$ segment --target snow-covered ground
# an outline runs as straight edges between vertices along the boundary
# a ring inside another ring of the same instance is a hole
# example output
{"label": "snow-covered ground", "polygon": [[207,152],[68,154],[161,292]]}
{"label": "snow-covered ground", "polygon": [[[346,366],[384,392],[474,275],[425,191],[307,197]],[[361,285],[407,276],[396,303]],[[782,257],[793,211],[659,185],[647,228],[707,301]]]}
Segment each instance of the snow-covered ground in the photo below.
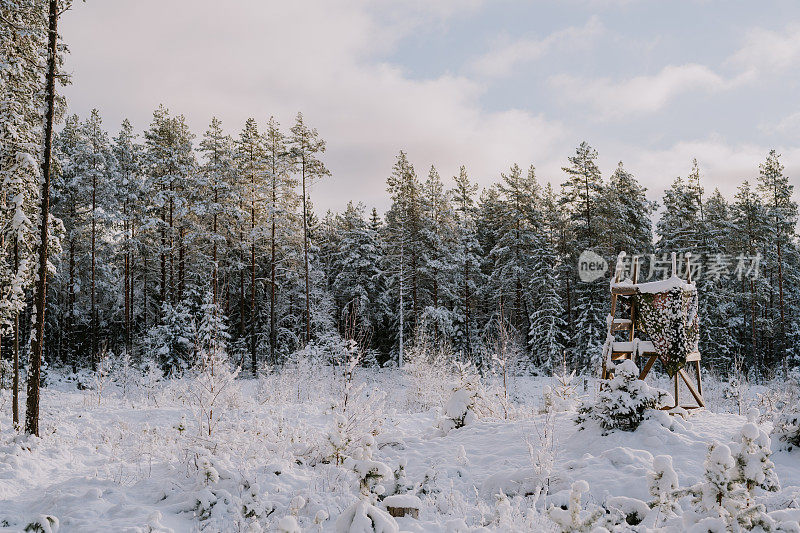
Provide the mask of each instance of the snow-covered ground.
{"label": "snow-covered ground", "polygon": [[[409,372],[357,369],[352,384],[330,368],[300,367],[255,379],[239,378],[225,387],[212,406],[212,435],[200,420],[210,409],[199,406],[196,378],[166,381],[134,377],[101,380],[102,388],[79,390],[75,379],[53,375],[42,393],[41,439],[21,436],[10,428],[10,391],[4,390],[0,399],[0,531],[20,531],[37,522],[41,531],[335,531],[338,517],[359,500],[359,465],[376,463],[387,466],[394,474],[369,481],[373,492],[412,494],[419,498],[419,519],[404,517],[395,519],[401,531],[472,531],[482,526],[497,531],[559,531],[544,511],[551,506],[568,505],[572,483],[583,479],[590,485],[582,504],[591,506],[619,496],[651,501],[647,486],[655,455],[670,455],[681,487],[701,481],[709,443],[729,443],[748,420],[737,414],[741,403],[762,408],[761,428],[770,431],[768,407],[775,393],[764,387],[742,388],[740,399],[723,399],[721,383],[707,382],[710,407],[685,419],[664,414],[645,420],[635,432],[578,430],[574,410],[542,413],[542,388],[553,384],[552,378],[510,377],[507,402],[500,378],[486,385],[484,406],[465,427],[445,431],[441,420],[451,410],[450,391],[459,378],[452,375],[426,376],[427,368]],[[772,453],[782,490],[760,496],[768,511],[800,507],[800,451]],[[594,394],[595,383],[577,380],[575,394]]]}

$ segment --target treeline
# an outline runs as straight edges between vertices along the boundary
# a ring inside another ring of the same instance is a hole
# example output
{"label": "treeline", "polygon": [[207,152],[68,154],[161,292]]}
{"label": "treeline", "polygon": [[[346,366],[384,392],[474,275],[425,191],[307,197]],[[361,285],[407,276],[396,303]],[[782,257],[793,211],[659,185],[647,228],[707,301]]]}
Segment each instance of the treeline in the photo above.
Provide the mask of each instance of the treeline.
{"label": "treeline", "polygon": [[[642,267],[667,252],[693,253],[701,299],[704,363],[727,370],[734,363],[765,372],[797,363],[800,346],[800,299],[798,293],[797,209],[777,154],[770,152],[752,184],[745,181],[732,201],[703,189],[697,164],[665,192],[654,236],[652,218],[658,206],[622,164],[605,180],[597,167],[597,152],[584,142],[566,162],[561,186],[540,182],[533,169],[514,165],[491,186],[480,191],[463,167],[451,180],[444,180],[433,166],[421,177],[401,151],[386,181],[392,207],[383,215],[352,201],[341,213],[316,214],[310,199],[311,183],[330,175],[320,158],[326,144],[300,113],[287,131],[272,117],[261,127],[250,118],[236,137],[227,136],[217,118],[197,143],[184,120],[160,106],[144,135],[137,135],[127,120],[112,139],[95,110],[84,120],[70,115],[55,142],[57,168],[52,195],[52,212],[63,224],[60,253],[54,256],[46,319],[46,361],[75,368],[96,365],[99,354],[109,351],[158,360],[168,373],[190,366],[207,306],[214,305],[230,335],[230,354],[249,369],[283,362],[311,342],[334,354],[346,339],[355,339],[377,364],[397,359],[402,325],[406,347],[422,338],[486,365],[502,340],[512,347],[519,365],[545,371],[564,360],[577,369],[592,370],[604,339],[608,299],[607,277],[587,284],[578,278],[578,255],[586,249],[601,254],[613,266],[617,252],[644,255]],[[6,244],[3,257],[7,265],[14,251]]]}

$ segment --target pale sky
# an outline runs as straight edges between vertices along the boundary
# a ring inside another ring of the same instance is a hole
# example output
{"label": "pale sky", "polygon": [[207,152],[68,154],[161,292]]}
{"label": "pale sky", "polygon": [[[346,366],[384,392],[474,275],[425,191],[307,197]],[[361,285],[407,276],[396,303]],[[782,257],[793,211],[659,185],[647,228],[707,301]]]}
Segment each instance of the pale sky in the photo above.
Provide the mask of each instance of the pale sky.
{"label": "pale sky", "polygon": [[730,200],[742,179],[754,180],[769,148],[777,148],[794,186],[800,185],[800,3],[795,1],[565,0],[558,1],[404,0],[394,1],[336,0],[86,0],[64,15],[60,29],[71,51],[65,68],[74,75],[72,85],[64,89],[72,112],[84,116],[96,106],[113,136],[126,116],[140,133],[148,126],[154,109],[162,102],[175,114],[184,114],[198,139],[214,115],[236,136],[250,115],[263,127],[273,114],[287,131],[299,110],[329,144],[324,160],[334,175],[314,187],[313,200],[318,209],[342,209],[350,199],[384,210],[389,203],[384,184],[399,150],[405,149],[422,179],[434,163],[449,186],[461,163],[482,187],[491,184],[514,162],[526,169],[533,162],[542,181],[562,182],[561,167],[583,139],[596,148],[606,178],[621,159],[657,200],[676,176],[688,174],[693,156],[699,160],[707,192],[717,186]]}

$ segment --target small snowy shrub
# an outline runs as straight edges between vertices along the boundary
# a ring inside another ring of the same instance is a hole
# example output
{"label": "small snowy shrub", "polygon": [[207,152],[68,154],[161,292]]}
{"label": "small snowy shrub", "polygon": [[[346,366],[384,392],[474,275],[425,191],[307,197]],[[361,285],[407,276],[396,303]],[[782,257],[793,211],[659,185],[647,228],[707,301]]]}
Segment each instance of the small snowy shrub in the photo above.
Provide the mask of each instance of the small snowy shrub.
{"label": "small snowy shrub", "polygon": [[677,514],[679,510],[676,493],[679,487],[678,478],[672,464],[672,457],[668,455],[658,455],[653,458],[653,470],[648,477],[649,492],[653,499],[650,506],[658,509],[667,516]]}
{"label": "small snowy shrub", "polygon": [[166,301],[162,306],[160,323],[150,328],[147,334],[147,345],[152,356],[158,360],[165,374],[169,377],[182,373],[189,365],[191,355],[195,349],[191,340],[194,336],[195,324],[188,309],[182,302],[174,306]]}
{"label": "small snowy shrub", "polygon": [[37,519],[27,525],[24,529],[25,532],[38,533],[54,533],[58,531],[60,526],[58,518],[51,515],[40,515]]}
{"label": "small snowy shrub", "polygon": [[104,350],[98,354],[98,360],[96,369],[92,377],[92,388],[96,396],[98,407],[101,403],[103,390],[112,382],[112,377],[113,361],[115,357],[113,353]]}
{"label": "small snowy shrub", "polygon": [[403,370],[410,380],[412,385],[409,389],[409,402],[411,408],[415,409],[426,410],[443,404],[452,392],[452,369],[450,363],[454,355],[444,347],[435,348],[428,342],[423,330],[418,333],[413,345],[405,353],[405,362]]}
{"label": "small snowy shrub", "polygon": [[774,492],[780,489],[778,478],[774,471],[774,463],[770,460],[771,450],[771,440],[764,430],[759,429],[755,422],[759,413],[757,409],[752,409],[748,414],[748,421],[738,433],[730,447],[735,460],[737,473],[734,480],[743,485],[750,493],[756,488]]}
{"label": "small snowy shrub", "polygon": [[573,483],[570,492],[569,504],[566,510],[559,507],[551,506],[547,511],[548,516],[560,529],[563,533],[582,532],[591,532],[604,513],[603,509],[596,507],[584,509],[581,502],[581,494],[589,491],[589,486],[586,481],[580,480]]}
{"label": "small snowy shrub", "polygon": [[375,447],[375,439],[371,436],[366,436],[362,442],[362,446],[355,450],[352,457],[347,457],[342,465],[356,474],[359,480],[360,491],[362,495],[373,501],[384,495],[386,491],[385,484],[394,483],[394,474],[390,467],[384,463],[373,459]]}
{"label": "small snowy shrub", "polygon": [[800,410],[783,412],[777,419],[772,434],[773,438],[777,443],[778,448],[781,450],[792,451],[796,449],[800,449]]}
{"label": "small snowy shrub", "polygon": [[664,392],[650,386],[642,380],[638,380],[639,370],[631,360],[624,360],[614,368],[614,378],[605,383],[595,402],[584,401],[579,409],[576,421],[584,430],[587,422],[591,420],[596,422],[605,430],[613,430],[634,431],[648,415],[651,410],[656,409],[665,396]]}
{"label": "small snowy shrub", "polygon": [[568,412],[576,409],[579,398],[577,387],[574,383],[575,371],[567,372],[566,365],[563,365],[559,373],[555,374],[551,380],[551,385],[547,385],[543,387],[542,396],[542,403],[540,407],[540,413],[553,412]]}
{"label": "small snowy shrub", "polygon": [[335,533],[399,533],[399,526],[394,518],[385,511],[371,504],[368,500],[360,499],[344,511],[335,522]]}
{"label": "small snowy shrub", "polygon": [[380,433],[385,419],[384,409],[386,394],[376,388],[368,389],[364,383],[357,384],[354,379],[354,373],[359,361],[360,357],[353,346],[349,361],[342,367],[344,371],[344,382],[341,393],[341,399],[333,403],[330,408],[331,422],[326,436],[325,449],[322,454],[322,459],[340,464],[343,457],[351,453],[353,446],[363,441],[367,437],[371,437]]}
{"label": "small snowy shrub", "polygon": [[198,427],[200,434],[211,436],[215,425],[231,402],[235,393],[235,379],[239,372],[239,368],[231,370],[226,354],[220,350],[212,353],[202,352],[199,372],[196,377],[190,379],[186,393],[191,408],[198,421]]}
{"label": "small snowy shrub", "polygon": [[487,414],[492,412],[487,400],[487,395],[479,375],[472,364],[455,362],[460,382],[453,389],[450,397],[445,405],[443,417],[436,423],[441,435],[445,435],[451,430],[461,428],[472,423]]}

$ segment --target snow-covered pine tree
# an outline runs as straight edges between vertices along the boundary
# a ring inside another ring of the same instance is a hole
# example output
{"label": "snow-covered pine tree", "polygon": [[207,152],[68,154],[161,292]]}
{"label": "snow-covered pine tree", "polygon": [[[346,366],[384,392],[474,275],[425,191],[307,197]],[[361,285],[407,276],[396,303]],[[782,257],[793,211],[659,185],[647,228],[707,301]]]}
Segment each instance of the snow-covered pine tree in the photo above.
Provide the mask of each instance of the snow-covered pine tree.
{"label": "snow-covered pine tree", "polygon": [[[738,282],[733,298],[738,307],[736,323],[740,325],[737,342],[742,354],[748,354],[754,370],[763,372],[768,343],[764,342],[771,326],[771,317],[767,317],[765,312],[770,292],[769,277],[762,275]],[[731,206],[731,217],[732,229],[731,248],[726,252],[734,256],[754,257],[765,249],[770,225],[766,210],[759,196],[747,180],[737,190],[734,202]],[[716,273],[711,275],[732,276],[731,272],[735,267],[722,256],[710,258],[707,266],[714,265]]]}
{"label": "snow-covered pine tree", "polygon": [[483,276],[481,271],[482,251],[479,244],[477,234],[475,198],[478,186],[470,182],[466,169],[462,164],[458,175],[454,177],[455,186],[450,193],[453,200],[456,241],[454,258],[455,266],[453,283],[454,287],[454,309],[457,327],[456,338],[456,347],[469,358],[478,333],[473,300]]}
{"label": "snow-covered pine tree", "polygon": [[530,317],[529,345],[532,362],[536,367],[548,373],[552,371],[556,362],[561,360],[567,343],[566,324],[564,317],[564,310],[559,290],[558,267],[558,258],[553,247],[553,243],[549,239],[545,238],[537,241],[538,247],[533,251],[537,259],[529,283],[529,290],[532,296],[532,310]]}
{"label": "snow-covered pine tree", "polygon": [[242,325],[240,331],[244,330],[243,324],[249,323],[248,340],[252,374],[256,375],[258,370],[257,341],[256,335],[258,318],[256,311],[256,248],[263,241],[266,228],[264,223],[263,208],[269,197],[266,179],[266,155],[263,136],[259,133],[255,119],[249,117],[236,143],[236,162],[239,178],[238,192],[240,203],[245,213],[241,233],[244,237],[241,253],[248,259],[241,261],[247,265],[250,292],[247,305],[245,304],[244,285],[245,272],[240,273],[240,320]]}
{"label": "snow-covered pine tree", "polygon": [[291,136],[289,142],[291,153],[300,176],[302,195],[303,215],[302,219],[304,236],[303,243],[305,294],[305,343],[311,342],[311,335],[312,315],[310,294],[309,241],[309,233],[308,222],[310,214],[309,204],[310,198],[310,188],[314,181],[330,175],[329,171],[319,157],[326,150],[326,143],[319,135],[316,128],[311,128],[306,125],[302,113],[298,113],[294,124],[291,129]]}
{"label": "snow-covered pine tree", "polygon": [[[609,255],[600,233],[605,223],[601,217],[604,185],[600,171],[597,165],[598,152],[585,142],[578,146],[574,155],[568,158],[569,165],[562,168],[566,175],[566,179],[562,186],[560,205],[567,210],[569,218],[569,256],[565,258],[570,265],[577,267],[579,254],[587,250],[591,250],[600,255]],[[585,369],[598,366],[602,343],[605,338],[605,304],[607,300],[606,287],[601,278],[592,282],[579,281],[575,267],[572,276],[574,285],[572,295],[567,295],[574,303],[572,311],[575,317],[572,342],[573,348],[572,359],[575,367]]]}
{"label": "snow-covered pine tree", "polygon": [[290,218],[297,201],[297,196],[293,189],[296,185],[296,181],[292,176],[294,162],[288,151],[286,136],[281,132],[279,124],[274,117],[270,117],[265,134],[265,150],[268,185],[268,205],[270,254],[269,265],[270,322],[269,339],[270,360],[273,365],[277,362],[276,354],[278,338],[277,307],[278,291],[278,265],[280,249],[279,239],[280,235],[279,226],[285,230],[292,227]]}
{"label": "snow-covered pine tree", "polygon": [[233,139],[223,131],[221,121],[214,116],[199,145],[198,150],[203,158],[198,181],[200,192],[195,209],[204,221],[204,242],[210,243],[210,248],[211,290],[212,302],[217,305],[220,299],[219,274],[220,257],[227,251],[227,238],[230,234],[230,228],[235,219],[230,214],[232,209],[236,208],[234,184],[235,176]]}
{"label": "snow-covered pine tree", "polygon": [[620,251],[624,251],[630,256],[652,253],[653,237],[651,216],[655,210],[656,204],[646,198],[646,190],[623,165],[620,160],[608,183],[602,190],[602,199],[598,206],[602,223],[602,236],[605,241],[604,248],[615,258]]}
{"label": "snow-covered pine tree", "polygon": [[0,63],[0,337],[10,334],[12,350],[7,350],[0,338],[0,362],[7,352],[13,354],[12,418],[15,425],[19,424],[18,392],[19,380],[20,313],[24,305],[25,292],[33,286],[37,259],[36,253],[37,223],[41,200],[42,128],[44,117],[44,83],[47,57],[45,45],[48,41],[46,1],[12,1],[0,3],[0,55],[3,59]]}
{"label": "snow-covered pine tree", "polygon": [[145,133],[145,150],[143,160],[150,190],[147,221],[148,229],[155,234],[155,250],[158,257],[158,293],[155,299],[160,309],[166,301],[175,304],[181,300],[184,292],[186,254],[188,243],[184,238],[187,230],[189,210],[190,178],[195,169],[196,163],[192,146],[193,137],[182,115],[171,117],[167,108],[162,105],[154,113],[150,127]]}
{"label": "snow-covered pine tree", "polygon": [[[408,160],[406,155],[402,150],[397,157],[390,176],[387,180],[387,187],[393,203],[386,215],[386,237],[387,253],[385,257],[387,278],[387,290],[390,294],[389,301],[394,302],[392,316],[392,321],[395,326],[395,339],[399,342],[401,338],[408,339],[419,325],[420,309],[419,289],[421,280],[421,236],[422,226],[421,187],[413,166]],[[410,303],[411,313],[408,318],[406,308]],[[411,297],[409,302],[406,295]]]}
{"label": "snow-covered pine tree", "polygon": [[377,313],[376,308],[379,299],[378,280],[381,274],[379,269],[380,251],[376,233],[369,227],[364,217],[364,204],[353,205],[350,201],[344,213],[339,216],[337,227],[341,239],[338,245],[338,252],[334,259],[332,287],[337,303],[338,315],[337,319],[342,333],[362,343],[368,343],[373,331]]}
{"label": "snow-covered pine tree", "polygon": [[423,309],[421,319],[435,344],[451,344],[454,333],[454,318],[451,310],[455,289],[452,282],[455,266],[453,254],[455,238],[453,212],[449,197],[445,190],[438,172],[432,165],[427,180],[422,184],[421,197],[421,236],[422,240],[420,298]]}
{"label": "snow-covered pine tree", "polygon": [[786,303],[787,279],[797,279],[796,266],[793,273],[788,271],[787,252],[796,234],[796,225],[798,218],[798,208],[792,197],[794,187],[789,182],[788,177],[784,175],[784,168],[779,155],[775,150],[771,150],[763,164],[759,165],[758,189],[763,199],[772,230],[768,233],[768,245],[765,257],[765,268],[773,275],[772,298],[774,305],[770,312],[776,316],[775,333],[775,350],[769,363],[782,365],[784,373],[788,372],[789,346],[786,341],[787,325],[795,318],[787,315],[788,307]]}
{"label": "snow-covered pine tree", "polygon": [[[98,285],[101,281],[100,269],[105,266],[105,256],[110,252],[107,248],[100,250],[110,229],[116,207],[110,203],[116,198],[110,187],[116,184],[116,162],[107,133],[102,129],[102,122],[98,110],[94,109],[81,125],[83,135],[78,138],[84,142],[78,144],[74,157],[74,163],[77,168],[75,177],[83,183],[83,189],[87,191],[87,199],[89,203],[89,241],[90,259],[89,274],[90,324],[91,351],[89,355],[92,368],[96,368],[99,355],[98,344],[100,340],[98,300]],[[105,314],[113,310],[112,302],[106,300],[102,306]],[[98,257],[102,264],[98,266]]]}
{"label": "snow-covered pine tree", "polygon": [[133,356],[133,330],[136,320],[135,306],[134,301],[137,257],[137,231],[139,221],[143,218],[144,198],[144,180],[141,169],[142,146],[135,141],[137,137],[129,120],[124,119],[117,137],[113,139],[113,151],[117,164],[115,176],[117,181],[114,188],[117,220],[122,224],[122,231],[118,254],[122,256],[123,272],[125,350],[128,357]]}
{"label": "snow-covered pine tree", "polygon": [[161,319],[158,324],[150,328],[147,334],[147,342],[150,352],[150,356],[158,360],[164,374],[169,377],[179,375],[192,365],[192,357],[195,351],[194,340],[196,336],[194,331],[195,326],[190,313],[186,306],[181,302],[174,306],[168,302],[165,302],[160,313]]}
{"label": "snow-covered pine tree", "polygon": [[739,322],[734,293],[741,283],[747,283],[748,279],[737,280],[733,275],[717,276],[703,275],[703,270],[708,267],[713,259],[729,256],[733,246],[734,227],[728,204],[717,188],[706,200],[703,211],[706,236],[702,252],[701,273],[695,280],[700,295],[698,311],[701,325],[700,349],[708,363],[724,368],[731,368],[734,354],[743,352],[736,336],[731,334],[731,327],[741,328],[743,324]]}
{"label": "snow-covered pine tree", "polygon": [[503,173],[498,188],[501,200],[501,215],[496,242],[489,255],[493,263],[488,283],[494,296],[493,300],[505,311],[522,344],[528,345],[530,329],[529,319],[532,305],[528,282],[532,277],[535,265],[540,259],[534,255],[543,238],[541,213],[537,209],[540,202],[540,188],[532,165],[525,174],[515,163],[507,174]]}

